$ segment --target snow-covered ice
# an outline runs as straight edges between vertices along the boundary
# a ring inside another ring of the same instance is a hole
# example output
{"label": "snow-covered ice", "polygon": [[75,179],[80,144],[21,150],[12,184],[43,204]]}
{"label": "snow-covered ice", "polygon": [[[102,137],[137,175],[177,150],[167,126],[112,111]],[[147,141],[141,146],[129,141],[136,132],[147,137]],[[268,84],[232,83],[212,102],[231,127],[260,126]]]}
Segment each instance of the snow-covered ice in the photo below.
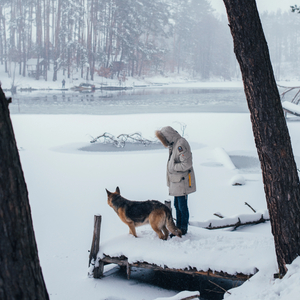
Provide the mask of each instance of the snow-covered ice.
{"label": "snow-covered ice", "polygon": [[[271,230],[269,222],[253,226],[239,227],[235,232],[228,229],[210,231],[199,227],[211,222],[222,224],[231,220],[256,218],[261,214],[268,216],[259,164],[248,113],[155,113],[104,115],[37,114],[19,114],[17,109],[11,116],[27,185],[41,264],[46,284],[51,300],[81,299],[140,300],[175,297],[179,291],[172,291],[133,280],[127,280],[118,276],[110,266],[105,267],[106,275],[102,280],[88,278],[88,257],[92,239],[94,214],[102,214],[101,251],[121,240],[133,242],[135,246],[112,250],[119,253],[124,252],[132,260],[143,259],[183,267],[192,264],[202,269],[211,268],[219,270],[251,272],[255,266],[260,271],[241,286],[225,294],[226,300],[283,300],[298,299],[300,292],[300,262],[298,257],[289,267],[287,275],[281,280],[272,278],[277,271],[277,267]],[[192,147],[197,185],[197,192],[189,196],[190,220],[191,224],[188,234],[181,239],[177,238],[162,242],[148,226],[137,228],[138,238],[134,238],[128,234],[128,227],[122,223],[113,210],[107,205],[105,188],[113,191],[118,185],[124,198],[140,200],[155,199],[162,201],[170,199],[165,181],[165,170],[167,153],[165,149],[117,152],[83,151],[91,148],[90,139],[105,132],[115,134],[141,132],[145,138],[153,138],[155,130],[167,125],[173,126],[180,132],[179,122],[187,125],[185,135]],[[164,77],[164,83],[171,87],[183,86],[196,88],[233,87],[243,87],[241,82],[187,82],[183,79]],[[296,162],[300,163],[299,118],[289,116],[288,123]],[[37,81],[19,76],[16,80],[17,87],[27,87],[61,89],[61,76],[57,82]],[[128,82],[128,86],[162,81],[162,78],[153,78],[147,82],[134,79]],[[12,79],[5,76],[1,76],[2,88],[10,88]],[[220,253],[221,257],[213,261],[211,253]],[[174,257],[173,252],[175,248],[180,250],[182,255]],[[258,213],[253,213],[245,203],[249,203]],[[67,81],[66,88],[78,83]],[[298,86],[299,82],[289,82],[289,86]],[[224,219],[216,218],[215,213],[222,215]],[[233,185],[239,181],[243,185]],[[142,247],[143,254],[137,251]]]}
{"label": "snow-covered ice", "polygon": [[[178,126],[178,121],[186,124],[186,135],[192,146],[197,185],[197,192],[189,196],[190,222],[204,222],[213,218],[214,213],[219,212],[227,218],[243,214],[251,215],[251,210],[244,204],[247,202],[258,211],[265,211],[266,207],[261,174],[257,171],[227,167],[222,158],[216,154],[215,148],[223,149],[228,156],[257,157],[251,129],[249,114],[192,113],[180,114],[166,114],[120,115],[116,116],[78,115],[11,115],[28,189],[40,259],[46,283],[51,299],[147,299],[152,300],[159,297],[170,297],[177,293],[144,284],[133,285],[128,281],[110,275],[100,280],[88,278],[87,273],[88,253],[91,243],[93,227],[93,215],[99,214],[103,215],[101,238],[103,252],[111,239],[117,245],[119,240],[134,242],[134,247],[119,249],[134,260],[153,260],[162,264],[167,262],[163,252],[168,252],[167,263],[179,268],[190,265],[190,255],[195,265],[202,269],[211,268],[219,270],[251,272],[255,266],[260,271],[239,288],[233,289],[227,299],[289,299],[281,296],[299,292],[299,260],[290,266],[290,273],[282,281],[273,279],[273,274],[277,272],[277,268],[272,237],[269,223],[242,228],[234,232],[227,230],[210,231],[190,225],[189,233],[182,239],[176,238],[166,241],[160,241],[154,232],[146,226],[138,228],[139,238],[135,239],[128,234],[128,227],[122,223],[113,210],[107,205],[105,188],[112,190],[119,186],[124,197],[139,200],[156,199],[162,201],[169,199],[168,192],[165,181],[165,166],[168,152],[164,149],[122,152],[91,152],[79,150],[79,145],[89,145],[90,137],[106,131],[114,134],[140,132],[146,137],[153,138],[155,130],[165,125]],[[298,134],[300,123],[296,121],[288,123],[297,161],[300,153],[300,139]],[[238,174],[245,178],[245,184],[241,186],[231,186],[230,179]],[[173,249],[180,247],[182,256],[172,257]],[[212,252],[219,252],[223,256],[212,262]],[[140,247],[144,248],[142,258],[137,251]],[[204,259],[195,254],[200,252]],[[257,297],[262,293],[264,297]]]}
{"label": "snow-covered ice", "polygon": [[188,298],[190,299],[192,299],[188,297],[190,297],[199,295],[200,297],[200,293],[197,291],[183,291],[172,297],[169,297],[157,298],[154,300],[180,300]]}

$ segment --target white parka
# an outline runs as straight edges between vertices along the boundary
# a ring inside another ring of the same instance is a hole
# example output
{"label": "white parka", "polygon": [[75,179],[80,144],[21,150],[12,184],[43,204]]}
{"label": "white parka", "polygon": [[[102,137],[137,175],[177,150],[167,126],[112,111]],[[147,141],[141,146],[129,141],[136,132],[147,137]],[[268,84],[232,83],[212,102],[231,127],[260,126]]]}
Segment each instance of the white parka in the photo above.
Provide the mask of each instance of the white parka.
{"label": "white parka", "polygon": [[158,131],[156,131],[156,135],[164,145],[169,148],[169,158],[167,164],[167,185],[169,188],[169,195],[174,196],[180,196],[187,195],[196,191],[196,186],[192,160],[192,154],[189,143],[175,130],[171,127],[167,126]]}

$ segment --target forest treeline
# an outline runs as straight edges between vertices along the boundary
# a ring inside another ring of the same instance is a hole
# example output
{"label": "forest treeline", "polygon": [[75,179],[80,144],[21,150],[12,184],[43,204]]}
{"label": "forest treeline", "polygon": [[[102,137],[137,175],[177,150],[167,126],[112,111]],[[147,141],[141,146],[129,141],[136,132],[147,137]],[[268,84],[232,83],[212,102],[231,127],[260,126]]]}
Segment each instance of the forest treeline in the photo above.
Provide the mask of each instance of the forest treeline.
{"label": "forest treeline", "polygon": [[[24,76],[31,76],[37,79],[57,80],[57,73],[60,69],[68,79],[79,72],[82,78],[93,80],[97,76],[125,78],[129,76],[145,76],[155,74],[180,73],[184,71],[192,76],[206,80],[216,76],[228,80],[240,74],[233,52],[232,40],[225,16],[216,15],[208,0],[9,0],[0,0],[0,62],[10,76],[16,72]],[[299,24],[300,16],[291,12],[261,13],[262,21],[270,49],[273,66],[277,78],[291,74],[300,76],[295,60],[299,52],[300,34],[296,29]]]}

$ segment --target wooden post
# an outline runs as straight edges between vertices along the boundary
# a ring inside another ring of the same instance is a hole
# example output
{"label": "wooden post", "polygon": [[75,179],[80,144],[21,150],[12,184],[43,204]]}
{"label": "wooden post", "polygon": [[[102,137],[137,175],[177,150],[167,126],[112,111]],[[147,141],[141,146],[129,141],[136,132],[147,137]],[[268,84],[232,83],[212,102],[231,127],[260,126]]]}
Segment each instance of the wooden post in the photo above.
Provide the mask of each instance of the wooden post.
{"label": "wooden post", "polygon": [[89,267],[92,263],[92,265],[96,266],[94,267],[93,274],[94,278],[99,278],[103,276],[103,270],[104,264],[100,262],[99,263],[99,267],[94,265],[97,265],[97,255],[99,251],[100,247],[100,235],[102,216],[100,215],[95,215],[94,218],[94,227],[93,238],[90,252],[89,261]]}
{"label": "wooden post", "polygon": [[165,205],[172,211],[171,205],[171,201],[169,200],[165,200]]}
{"label": "wooden post", "polygon": [[128,264],[128,260],[126,266],[127,279],[130,279],[131,271],[131,267],[129,263]]}

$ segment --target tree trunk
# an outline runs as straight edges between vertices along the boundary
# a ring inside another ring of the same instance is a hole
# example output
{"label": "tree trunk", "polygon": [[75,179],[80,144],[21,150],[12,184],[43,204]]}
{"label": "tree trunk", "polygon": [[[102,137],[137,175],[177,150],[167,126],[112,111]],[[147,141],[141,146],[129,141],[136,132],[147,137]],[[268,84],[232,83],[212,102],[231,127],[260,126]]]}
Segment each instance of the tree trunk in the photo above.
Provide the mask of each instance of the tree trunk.
{"label": "tree trunk", "polygon": [[265,38],[257,9],[255,0],[223,0],[226,7],[229,23],[234,44],[234,51],[240,66],[248,105],[250,112],[253,131],[256,145],[261,165],[265,192],[275,244],[277,260],[280,274],[284,275],[287,271],[286,264],[290,264],[300,253],[300,201],[299,180],[292,150],[290,138],[271,64],[268,48]]}
{"label": "tree trunk", "polygon": [[60,66],[58,65],[58,61],[60,54],[60,44],[59,33],[61,29],[61,11],[62,1],[60,0],[58,0],[56,16],[56,20],[54,38],[54,58],[53,77],[52,81],[57,81],[57,73]]}
{"label": "tree trunk", "polygon": [[18,299],[22,300],[35,299],[43,300],[49,298],[44,281],[39,261],[37,247],[32,222],[27,189],[22,170],[18,151],[9,114],[8,105],[8,101],[5,97],[0,86],[0,260],[1,264],[0,271],[0,300],[13,300]]}

